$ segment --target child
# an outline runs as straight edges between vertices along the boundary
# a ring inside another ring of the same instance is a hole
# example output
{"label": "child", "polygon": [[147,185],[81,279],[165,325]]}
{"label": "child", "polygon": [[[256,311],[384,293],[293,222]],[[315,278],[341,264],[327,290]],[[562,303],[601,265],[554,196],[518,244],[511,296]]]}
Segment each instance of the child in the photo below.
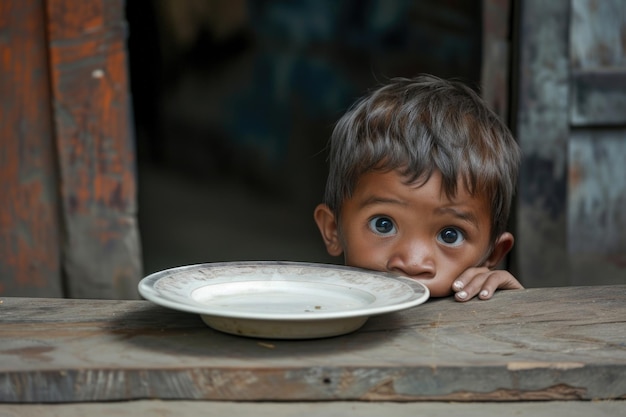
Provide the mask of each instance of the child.
{"label": "child", "polygon": [[329,254],[334,257],[343,254],[345,265],[400,274],[418,280],[428,287],[433,298],[454,294],[457,301],[465,301],[477,296],[489,300],[497,289],[522,289],[521,284],[507,271],[494,269],[514,245],[514,236],[505,230],[516,183],[521,153],[510,132],[474,91],[459,82],[447,81],[427,74],[412,79],[395,79],[358,101],[338,122],[331,137],[329,162],[330,168],[324,203],[315,207],[314,216]]}

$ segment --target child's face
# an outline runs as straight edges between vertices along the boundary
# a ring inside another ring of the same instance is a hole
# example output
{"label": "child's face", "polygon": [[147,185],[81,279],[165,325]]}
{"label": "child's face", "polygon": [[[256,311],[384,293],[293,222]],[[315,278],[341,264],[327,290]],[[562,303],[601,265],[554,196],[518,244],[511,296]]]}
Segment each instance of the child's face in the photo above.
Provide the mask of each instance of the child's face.
{"label": "child's face", "polygon": [[451,287],[456,278],[469,267],[483,266],[489,257],[491,224],[490,207],[484,198],[472,197],[460,183],[456,195],[452,200],[448,198],[442,188],[442,178],[440,172],[435,172],[427,182],[420,186],[406,184],[399,172],[370,172],[361,177],[351,198],[344,201],[339,224],[333,223],[336,219],[324,204],[317,207],[315,217],[330,254],[336,256],[343,253],[346,265],[381,271],[392,272],[413,278],[425,284],[434,298],[452,294]]}

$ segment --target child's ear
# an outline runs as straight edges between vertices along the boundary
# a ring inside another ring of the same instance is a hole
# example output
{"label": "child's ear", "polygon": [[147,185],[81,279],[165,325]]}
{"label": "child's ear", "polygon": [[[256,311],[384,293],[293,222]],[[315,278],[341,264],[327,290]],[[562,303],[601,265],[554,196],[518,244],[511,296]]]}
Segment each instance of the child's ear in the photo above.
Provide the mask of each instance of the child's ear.
{"label": "child's ear", "polygon": [[496,241],[492,252],[485,262],[485,266],[491,269],[496,267],[504,258],[509,251],[513,248],[514,242],[514,238],[512,234],[508,232],[505,232],[498,237]]}
{"label": "child's ear", "polygon": [[339,233],[337,221],[333,212],[326,204],[319,204],[314,211],[314,219],[320,231],[328,253],[332,256],[338,256],[342,254],[343,250],[339,236]]}

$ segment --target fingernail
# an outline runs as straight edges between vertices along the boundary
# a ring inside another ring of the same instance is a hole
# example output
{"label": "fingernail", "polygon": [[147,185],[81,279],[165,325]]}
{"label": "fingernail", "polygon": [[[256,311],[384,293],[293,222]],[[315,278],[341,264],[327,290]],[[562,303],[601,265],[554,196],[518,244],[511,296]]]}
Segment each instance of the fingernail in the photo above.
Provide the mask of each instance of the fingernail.
{"label": "fingernail", "polygon": [[487,290],[482,290],[479,295],[482,298],[488,297],[489,295],[489,291]]}
{"label": "fingernail", "polygon": [[457,293],[457,297],[460,299],[465,299],[467,297],[467,293],[464,291],[462,291]]}
{"label": "fingernail", "polygon": [[453,284],[454,288],[460,290],[462,289],[464,285],[463,284],[461,281],[455,281]]}

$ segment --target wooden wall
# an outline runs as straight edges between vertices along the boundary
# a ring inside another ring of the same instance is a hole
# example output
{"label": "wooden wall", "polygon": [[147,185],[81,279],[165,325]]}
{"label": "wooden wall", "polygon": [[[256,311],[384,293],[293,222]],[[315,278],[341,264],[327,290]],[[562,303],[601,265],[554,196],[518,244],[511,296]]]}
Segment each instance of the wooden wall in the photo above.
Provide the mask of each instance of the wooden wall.
{"label": "wooden wall", "polygon": [[0,3],[0,45],[1,49],[0,106],[2,113],[0,132],[0,295],[59,296],[86,298],[137,298],[136,285],[141,275],[136,213],[136,179],[126,63],[126,46],[127,28],[124,17],[124,3],[120,0],[7,0]]}
{"label": "wooden wall", "polygon": [[44,9],[40,1],[0,1],[0,29],[3,34],[0,39],[0,151],[0,294],[28,294],[58,296],[63,294],[61,273],[60,240],[61,232],[58,220],[59,214],[52,123],[50,87],[47,71],[47,48],[45,44]]}
{"label": "wooden wall", "polygon": [[569,164],[568,175],[568,221],[567,225],[568,247],[572,264],[572,284],[594,283],[600,280],[603,274],[619,274],[619,283],[626,282],[626,36],[626,3],[618,0],[599,2],[587,0],[572,1],[570,37],[571,89],[569,118],[571,125],[570,141],[568,151]]}
{"label": "wooden wall", "polygon": [[516,134],[524,152],[517,216],[517,246],[515,257],[517,274],[527,286],[580,285],[626,283],[626,135],[626,63],[624,34],[626,30],[626,3],[620,0],[558,0],[552,1],[530,0],[521,2],[515,12],[519,23],[516,42],[518,52],[514,67],[517,99],[514,103]]}
{"label": "wooden wall", "polygon": [[[135,298],[141,271],[136,198],[135,154],[128,80],[126,41],[128,34],[123,0],[7,0],[0,2],[0,274],[0,294],[102,298]],[[494,107],[510,123],[522,147],[524,157],[513,226],[517,238],[512,270],[526,286],[581,285],[626,282],[626,60],[625,56],[626,4],[619,0],[527,0],[519,2],[484,0],[483,91]]]}

